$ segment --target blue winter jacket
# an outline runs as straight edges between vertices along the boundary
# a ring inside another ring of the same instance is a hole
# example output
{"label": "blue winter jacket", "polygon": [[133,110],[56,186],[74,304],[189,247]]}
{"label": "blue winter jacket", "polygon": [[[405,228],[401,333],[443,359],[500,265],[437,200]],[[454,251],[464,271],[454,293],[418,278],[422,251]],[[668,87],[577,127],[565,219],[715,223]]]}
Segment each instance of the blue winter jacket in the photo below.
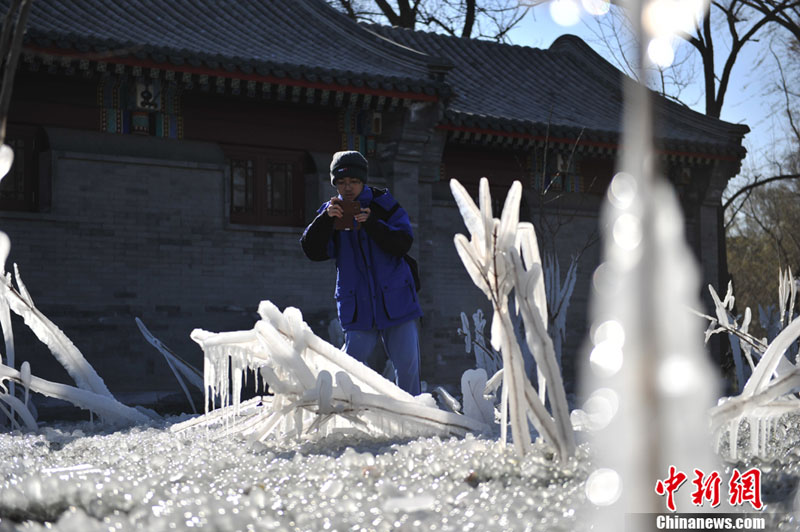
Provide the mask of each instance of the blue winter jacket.
{"label": "blue winter jacket", "polygon": [[411,271],[403,257],[409,250],[413,241],[413,234],[407,213],[386,190],[366,186],[357,198],[363,208],[368,206],[372,211],[367,221],[350,231],[334,231],[334,220],[325,212],[330,202],[325,203],[318,209],[316,218],[304,231],[301,242],[305,254],[312,260],[318,261],[335,258],[337,270],[335,297],[339,319],[344,330],[380,330],[406,322],[422,315]]}

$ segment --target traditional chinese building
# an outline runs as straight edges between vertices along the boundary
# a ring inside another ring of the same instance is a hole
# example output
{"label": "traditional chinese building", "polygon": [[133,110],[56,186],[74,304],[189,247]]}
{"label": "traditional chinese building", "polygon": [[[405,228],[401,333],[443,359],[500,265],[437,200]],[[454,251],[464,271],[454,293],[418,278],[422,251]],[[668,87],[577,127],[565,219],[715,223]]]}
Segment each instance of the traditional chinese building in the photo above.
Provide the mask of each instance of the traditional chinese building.
{"label": "traditional chinese building", "polygon": [[[486,300],[468,278],[452,245],[453,233],[465,231],[448,188],[453,176],[475,190],[480,176],[489,176],[497,203],[515,178],[525,183],[524,216],[538,225],[544,249],[555,249],[565,268],[570,256],[581,251],[578,282],[570,309],[565,362],[568,374],[584,335],[589,281],[600,251],[593,241],[601,196],[611,177],[619,143],[623,76],[576,37],[563,37],[544,50],[356,24],[318,0],[289,1],[141,0],[136,8],[94,0],[37,0],[33,5],[10,110],[8,143],[16,150],[16,165],[0,186],[0,226],[13,240],[10,261],[16,262],[38,307],[67,333],[116,393],[178,390],[160,354],[143,340],[133,320],[137,316],[164,342],[199,367],[202,353],[188,337],[194,327],[215,331],[251,328],[260,299],[298,307],[316,332],[326,338],[335,313],[333,263],[312,263],[303,256],[297,240],[318,206],[332,195],[327,169],[333,151],[359,149],[370,161],[370,184],[388,187],[409,213],[417,231],[413,251],[421,267],[423,379],[439,384],[455,383],[474,361],[457,332],[461,312],[490,311]],[[725,270],[719,197],[745,154],[740,142],[748,127],[714,120],[662,99],[657,99],[658,139],[662,168],[678,186],[688,219],[687,234],[703,265],[705,280],[717,285]],[[31,360],[34,375],[57,380],[68,379],[20,322],[15,325],[18,360]]]}

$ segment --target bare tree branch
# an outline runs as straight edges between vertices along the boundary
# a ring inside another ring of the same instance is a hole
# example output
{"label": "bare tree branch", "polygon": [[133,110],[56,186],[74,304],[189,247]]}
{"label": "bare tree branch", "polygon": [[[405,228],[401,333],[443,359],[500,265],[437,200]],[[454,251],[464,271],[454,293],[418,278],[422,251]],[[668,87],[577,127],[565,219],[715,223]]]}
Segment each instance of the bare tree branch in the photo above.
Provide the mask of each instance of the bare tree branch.
{"label": "bare tree branch", "polygon": [[357,15],[353,7],[351,0],[339,0],[339,4],[347,15],[350,18],[354,20],[358,20]]}
{"label": "bare tree branch", "polygon": [[730,197],[727,199],[723,205],[723,210],[727,209],[737,197],[753,189],[772,182],[800,178],[800,174],[788,174],[786,175],[780,175],[758,180],[742,187],[738,190]]}
{"label": "bare tree branch", "polygon": [[470,38],[472,34],[473,27],[475,23],[476,9],[476,0],[466,0],[466,13],[461,35],[462,38]]}
{"label": "bare tree branch", "polygon": [[6,14],[4,19],[0,52],[3,63],[2,76],[2,86],[0,86],[0,145],[5,139],[8,110],[10,103],[16,69],[22,46],[23,37],[32,0],[21,0],[14,3]]}
{"label": "bare tree branch", "polygon": [[[398,0],[392,3],[387,0],[326,0],[330,5],[357,21],[384,24],[412,29],[420,28],[462,38],[485,38],[503,42],[507,39],[508,32],[519,24],[531,6],[516,0]],[[375,6],[373,10],[363,8],[367,5]]]}

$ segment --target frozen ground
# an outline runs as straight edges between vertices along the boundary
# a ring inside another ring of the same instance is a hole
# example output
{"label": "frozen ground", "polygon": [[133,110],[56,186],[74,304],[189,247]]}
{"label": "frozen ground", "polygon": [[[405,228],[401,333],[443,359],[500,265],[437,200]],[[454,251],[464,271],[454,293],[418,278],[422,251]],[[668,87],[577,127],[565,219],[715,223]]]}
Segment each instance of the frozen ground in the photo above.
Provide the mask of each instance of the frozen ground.
{"label": "frozen ground", "polygon": [[[107,531],[112,530],[187,530],[201,527],[214,530],[366,530],[582,531],[591,529],[590,515],[579,513],[589,508],[583,486],[591,466],[586,444],[579,446],[577,458],[560,467],[543,446],[537,444],[531,454],[519,463],[511,447],[501,450],[496,441],[469,436],[464,439],[379,440],[337,435],[316,442],[255,444],[236,439],[214,441],[204,428],[175,435],[167,427],[187,417],[116,431],[86,422],[56,424],[31,432],[0,432],[0,531],[15,530]],[[768,442],[769,461],[747,457],[749,429],[745,423],[739,436],[741,460],[720,472],[728,479],[731,467],[758,467],[763,471],[762,490],[769,531],[800,529],[792,509],[800,472],[800,417],[783,417]],[[720,451],[727,456],[727,440]]]}
{"label": "frozen ground", "polygon": [[199,527],[218,530],[512,530],[579,531],[587,528],[576,511],[587,506],[583,485],[590,466],[584,445],[578,451],[579,458],[559,467],[541,445],[520,463],[510,446],[503,451],[495,441],[469,436],[465,439],[374,440],[334,435],[317,442],[252,444],[241,440],[211,440],[205,429],[175,435],[166,427],[183,418],[174,418],[166,422],[111,432],[85,422],[55,425],[32,432],[0,433],[0,530],[187,530]]}

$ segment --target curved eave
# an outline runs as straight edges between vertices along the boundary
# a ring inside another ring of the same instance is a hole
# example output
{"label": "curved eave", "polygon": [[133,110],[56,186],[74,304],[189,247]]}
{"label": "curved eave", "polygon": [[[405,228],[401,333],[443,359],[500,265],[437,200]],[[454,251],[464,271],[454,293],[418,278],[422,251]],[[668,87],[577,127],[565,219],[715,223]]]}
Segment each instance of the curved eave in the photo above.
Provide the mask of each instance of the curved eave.
{"label": "curved eave", "polygon": [[[615,153],[620,149],[619,134],[612,131],[590,130],[473,115],[464,115],[452,114],[436,127],[462,142],[503,146],[558,145],[576,146],[596,152]],[[731,146],[712,144],[699,144],[680,139],[655,138],[656,150],[659,154],[673,158],[698,161],[711,161],[715,160],[739,162],[744,158],[746,151],[741,145]]]}
{"label": "curved eave", "polygon": [[[276,63],[248,61],[241,58],[191,55],[186,57],[176,50],[162,50],[132,45],[104,45],[61,46],[51,40],[35,39],[33,43],[26,43],[23,50],[26,54],[55,57],[62,61],[91,62],[161,70],[194,75],[235,79],[321,90],[337,91],[418,101],[436,101],[447,98],[452,91],[446,83],[408,78],[378,76],[349,71],[340,71],[300,65],[291,65]],[[126,55],[120,55],[118,50],[124,50]]]}

